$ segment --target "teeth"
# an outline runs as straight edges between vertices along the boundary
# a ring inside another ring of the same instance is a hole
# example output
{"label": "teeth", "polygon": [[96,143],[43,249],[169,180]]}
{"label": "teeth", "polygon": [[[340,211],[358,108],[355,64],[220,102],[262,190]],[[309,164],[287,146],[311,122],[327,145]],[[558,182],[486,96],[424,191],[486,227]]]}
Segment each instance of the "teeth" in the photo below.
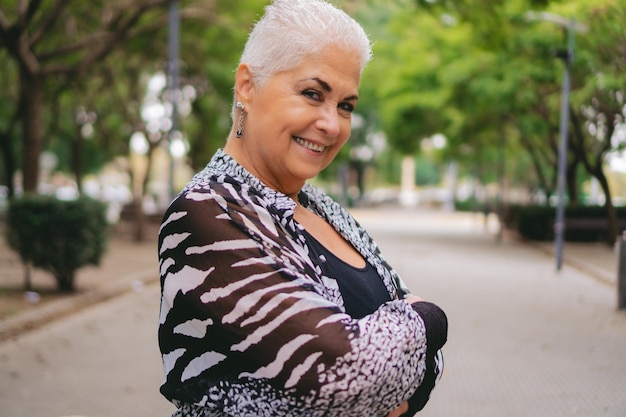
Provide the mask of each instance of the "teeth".
{"label": "teeth", "polygon": [[294,136],[294,140],[302,146],[310,150],[317,152],[321,152],[326,148],[323,146],[317,145],[313,143],[306,141],[301,138]]}

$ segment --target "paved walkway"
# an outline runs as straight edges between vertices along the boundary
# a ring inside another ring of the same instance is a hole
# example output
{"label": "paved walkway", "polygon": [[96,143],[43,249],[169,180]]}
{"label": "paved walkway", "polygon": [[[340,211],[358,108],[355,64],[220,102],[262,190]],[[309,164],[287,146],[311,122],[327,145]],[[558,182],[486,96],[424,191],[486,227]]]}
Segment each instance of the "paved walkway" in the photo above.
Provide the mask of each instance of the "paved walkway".
{"label": "paved walkway", "polygon": [[[550,245],[527,245],[505,235],[499,243],[495,238],[495,225],[491,222],[485,227],[479,215],[400,211],[356,211],[357,216],[378,241],[385,255],[416,293],[441,305],[448,314],[450,323],[449,341],[445,348],[446,373],[421,416],[469,417],[588,416],[624,417],[626,409],[626,312],[616,311],[617,252],[602,245],[565,245],[565,267],[557,273]],[[161,372],[156,345],[156,319],[158,312],[158,293],[155,239],[138,246],[125,237],[114,239],[101,268],[88,268],[78,274],[79,295],[38,305],[21,314],[0,321],[0,417],[58,417],[79,415],[94,417],[143,416],[168,416],[173,409],[157,392]],[[0,283],[8,277],[13,267],[3,268]],[[108,302],[85,307],[107,298]]]}
{"label": "paved walkway", "polygon": [[595,245],[567,245],[565,252],[566,265],[557,273],[550,245],[529,245],[505,235],[500,244],[494,239],[495,225],[491,223],[486,234],[479,219],[467,215],[427,213],[410,216],[397,213],[392,216],[371,213],[361,219],[379,241],[390,262],[418,295],[441,305],[447,313],[450,325],[448,342],[445,348],[446,369],[440,384],[420,417],[539,417],[596,416],[626,417],[626,312],[616,310],[616,288],[609,276],[617,270],[617,254],[609,248]]}

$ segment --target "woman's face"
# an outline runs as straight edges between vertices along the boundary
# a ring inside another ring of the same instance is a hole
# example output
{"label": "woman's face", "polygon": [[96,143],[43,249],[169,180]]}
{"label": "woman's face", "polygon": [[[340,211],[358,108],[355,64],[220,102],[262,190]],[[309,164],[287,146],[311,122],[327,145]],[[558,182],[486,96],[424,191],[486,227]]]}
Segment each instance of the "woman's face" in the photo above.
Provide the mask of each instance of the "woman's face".
{"label": "woman's face", "polygon": [[[350,136],[352,112],[357,104],[360,67],[358,57],[348,55],[338,48],[330,47],[320,54],[307,58],[295,69],[274,74],[262,87],[257,86],[250,80],[246,83],[238,84],[237,98],[245,103],[246,109],[245,130],[242,139],[230,139],[241,141],[239,162],[267,185],[289,195],[295,196],[307,179],[313,178],[331,162]],[[242,67],[236,76],[241,77]]]}

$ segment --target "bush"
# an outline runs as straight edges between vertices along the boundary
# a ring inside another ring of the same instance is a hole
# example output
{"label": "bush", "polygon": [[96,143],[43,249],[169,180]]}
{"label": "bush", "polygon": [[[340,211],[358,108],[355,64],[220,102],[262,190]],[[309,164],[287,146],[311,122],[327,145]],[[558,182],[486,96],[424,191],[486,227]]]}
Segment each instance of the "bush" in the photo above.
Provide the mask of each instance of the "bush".
{"label": "bush", "polygon": [[[504,226],[516,231],[524,238],[536,241],[549,241],[554,239],[554,227],[556,208],[548,206],[508,206],[503,221]],[[596,242],[607,241],[609,235],[607,215],[605,207],[595,206],[582,206],[578,207],[565,207],[565,229],[564,240],[574,242]],[[616,207],[619,230],[626,228],[626,207]]]}
{"label": "bush", "polygon": [[6,237],[9,246],[18,253],[23,263],[45,270],[53,274],[61,291],[74,291],[74,279],[76,270],[85,265],[98,265],[106,249],[107,237],[106,207],[104,203],[85,197],[70,201],[62,201],[50,196],[28,195],[11,201],[8,208]]}
{"label": "bush", "polygon": [[517,219],[510,219],[512,223],[516,225],[518,231],[521,236],[527,239],[537,241],[545,241],[552,240],[554,236],[554,226],[555,209],[548,206],[529,206],[523,208],[519,207],[512,213]]}

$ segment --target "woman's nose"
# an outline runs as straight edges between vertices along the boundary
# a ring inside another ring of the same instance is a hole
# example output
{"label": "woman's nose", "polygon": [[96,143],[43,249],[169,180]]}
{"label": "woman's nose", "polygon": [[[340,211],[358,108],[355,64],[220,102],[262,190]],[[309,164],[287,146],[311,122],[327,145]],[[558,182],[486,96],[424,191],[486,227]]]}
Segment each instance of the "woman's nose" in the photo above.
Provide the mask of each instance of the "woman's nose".
{"label": "woman's nose", "polygon": [[[338,136],[340,133],[342,128],[341,117],[338,112],[336,106],[324,105],[321,110],[319,117],[317,121],[317,125],[318,129],[322,130],[327,136],[334,137]],[[346,119],[348,124],[350,120]]]}

